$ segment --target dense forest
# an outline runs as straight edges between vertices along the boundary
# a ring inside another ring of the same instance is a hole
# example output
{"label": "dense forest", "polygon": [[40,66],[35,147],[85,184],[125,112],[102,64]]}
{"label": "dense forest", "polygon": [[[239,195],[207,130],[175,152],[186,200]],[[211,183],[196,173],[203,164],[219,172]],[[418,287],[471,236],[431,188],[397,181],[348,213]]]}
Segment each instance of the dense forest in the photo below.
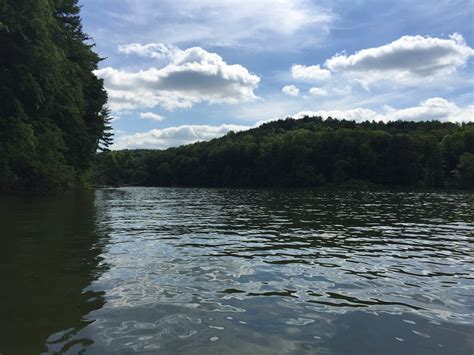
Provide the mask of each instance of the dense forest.
{"label": "dense forest", "polygon": [[230,133],[218,139],[165,150],[107,151],[112,139],[109,112],[106,107],[107,95],[102,81],[93,74],[101,59],[94,51],[91,39],[83,32],[77,0],[0,0],[0,192],[22,190],[67,188],[87,185],[92,182],[98,185],[109,185],[248,187],[312,187],[344,184],[393,186],[474,188],[474,124],[459,124],[434,122],[357,122],[314,117],[274,121],[244,132]]}
{"label": "dense forest", "polygon": [[97,161],[96,182],[101,185],[190,186],[229,187],[312,187],[338,185],[438,188],[448,187],[457,188],[474,188],[474,123],[460,124],[435,122],[368,122],[357,123],[353,121],[330,119],[324,120],[319,117],[305,117],[297,120],[290,118],[264,124],[257,128],[237,133],[230,132],[226,136],[207,142],[202,142],[165,150],[134,150],[112,151],[100,154]]}
{"label": "dense forest", "polygon": [[93,73],[101,59],[93,50],[91,39],[83,32],[77,0],[0,0],[0,191],[63,188],[85,185],[91,176],[91,170],[98,148],[105,148],[111,141],[111,133],[109,113],[105,106],[108,98],[101,81]]}

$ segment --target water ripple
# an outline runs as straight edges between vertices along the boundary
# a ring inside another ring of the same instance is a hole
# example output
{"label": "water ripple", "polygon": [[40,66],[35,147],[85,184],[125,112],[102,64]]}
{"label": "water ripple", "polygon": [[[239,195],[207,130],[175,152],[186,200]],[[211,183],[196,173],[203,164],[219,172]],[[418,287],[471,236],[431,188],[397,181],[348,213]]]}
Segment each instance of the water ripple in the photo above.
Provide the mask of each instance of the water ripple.
{"label": "water ripple", "polygon": [[[348,325],[363,314],[362,319],[385,318],[384,323],[401,334],[390,334],[390,341],[409,350],[415,342],[426,341],[426,350],[438,349],[438,340],[433,340],[440,328],[455,327],[463,350],[474,342],[468,334],[474,325],[474,196],[469,194],[421,193],[339,193],[308,191],[165,189],[124,188],[97,192],[96,205],[101,212],[100,227],[107,231],[107,243],[101,256],[109,268],[91,287],[105,292],[106,306],[88,315],[95,321],[76,336],[88,335],[95,338],[97,349],[116,351],[122,349],[184,351],[192,344],[203,351],[211,344],[219,351],[236,351],[234,337],[242,337],[238,352],[274,349],[302,352],[320,351],[330,353],[337,348],[330,340],[340,332],[342,318]],[[401,314],[418,320],[407,324]],[[409,334],[403,330],[408,325],[415,328]]]}

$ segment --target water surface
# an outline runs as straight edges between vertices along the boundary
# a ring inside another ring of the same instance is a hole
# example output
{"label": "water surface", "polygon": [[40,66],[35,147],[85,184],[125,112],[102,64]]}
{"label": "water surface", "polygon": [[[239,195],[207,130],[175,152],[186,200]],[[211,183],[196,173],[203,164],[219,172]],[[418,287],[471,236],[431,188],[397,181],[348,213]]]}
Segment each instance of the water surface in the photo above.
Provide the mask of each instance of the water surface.
{"label": "water surface", "polygon": [[0,197],[0,213],[2,225],[0,271],[2,290],[0,297],[0,354],[71,353],[105,354],[110,353],[271,354],[474,354],[474,195],[457,193],[417,193],[325,192],[313,190],[237,190],[125,188],[85,192],[50,198]]}

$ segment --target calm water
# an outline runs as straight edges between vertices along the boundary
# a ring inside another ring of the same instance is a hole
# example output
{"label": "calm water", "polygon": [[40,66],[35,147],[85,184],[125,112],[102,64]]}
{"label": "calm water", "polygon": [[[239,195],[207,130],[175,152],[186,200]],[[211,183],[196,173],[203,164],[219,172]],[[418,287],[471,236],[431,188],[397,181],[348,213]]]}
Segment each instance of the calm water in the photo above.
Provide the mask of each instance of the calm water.
{"label": "calm water", "polygon": [[288,191],[127,188],[83,193],[53,198],[0,198],[1,243],[0,254],[0,354],[79,353],[102,354],[106,353],[277,354],[474,354],[474,195],[434,193],[335,193],[307,190]]}

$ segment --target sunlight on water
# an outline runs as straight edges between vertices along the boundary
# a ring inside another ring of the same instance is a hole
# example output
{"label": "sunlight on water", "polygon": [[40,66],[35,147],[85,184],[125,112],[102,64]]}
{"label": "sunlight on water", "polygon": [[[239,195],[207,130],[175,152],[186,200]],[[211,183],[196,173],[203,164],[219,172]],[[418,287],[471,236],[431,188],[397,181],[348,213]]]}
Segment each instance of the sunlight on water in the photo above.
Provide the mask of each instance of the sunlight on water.
{"label": "sunlight on water", "polygon": [[[79,239],[86,234],[90,240],[83,256],[56,272],[62,277],[68,273],[81,272],[90,277],[72,291],[86,296],[77,302],[85,311],[61,323],[45,337],[43,350],[47,352],[64,351],[75,353],[83,348],[92,353],[140,351],[146,353],[267,353],[380,354],[417,353],[471,354],[474,348],[474,195],[437,193],[337,193],[306,190],[233,190],[126,188],[97,191],[88,209],[94,210],[90,226],[77,225],[78,230],[71,232]],[[73,249],[73,243],[68,239],[60,241]],[[77,265],[90,258],[84,270]],[[30,243],[17,237],[15,244]],[[61,312],[65,305],[50,311]],[[89,302],[95,303],[95,307],[84,307]]]}

